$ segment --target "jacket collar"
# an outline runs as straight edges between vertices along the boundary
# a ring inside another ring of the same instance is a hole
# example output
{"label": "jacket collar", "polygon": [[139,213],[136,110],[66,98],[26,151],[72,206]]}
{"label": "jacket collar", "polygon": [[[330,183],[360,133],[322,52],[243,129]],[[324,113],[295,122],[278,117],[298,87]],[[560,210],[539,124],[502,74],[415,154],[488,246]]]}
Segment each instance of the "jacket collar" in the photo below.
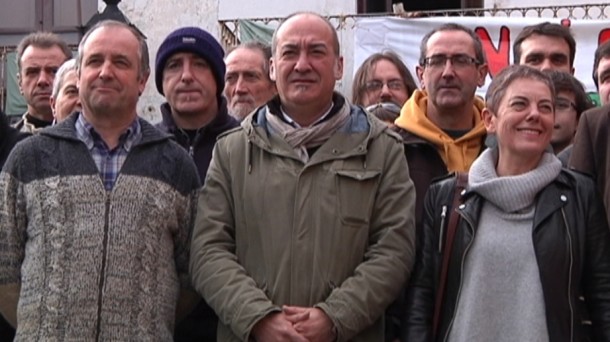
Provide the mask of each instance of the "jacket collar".
{"label": "jacket collar", "polygon": [[[226,98],[222,97],[219,106],[217,115],[204,127],[207,132],[214,133],[220,133],[225,131],[238,125],[237,120],[228,114]],[[169,132],[174,132],[179,130],[171,113],[171,107],[167,101],[160,106],[162,117],[161,125],[164,129],[162,130]]]}
{"label": "jacket collar", "polygon": [[[536,206],[533,225],[534,229],[540,226],[544,220],[565,205],[570,198],[565,193],[571,192],[573,177],[570,173],[573,172],[563,168],[559,175],[539,193],[536,199]],[[484,202],[483,198],[479,195],[473,192],[466,190],[462,196],[462,203],[466,204],[463,210],[461,210],[464,217],[471,220],[470,222],[475,222],[477,219]]]}
{"label": "jacket collar", "polygon": [[[78,137],[76,133],[75,123],[81,113],[76,111],[63,121],[56,125],[46,128],[39,133],[42,135],[63,139],[77,141],[81,141]],[[140,140],[135,146],[151,143],[154,143],[170,139],[170,136],[161,132],[145,120],[139,117],[138,118],[141,128],[141,132],[142,136]]]}
{"label": "jacket collar", "polygon": [[[331,159],[344,158],[356,155],[366,155],[369,141],[378,136],[384,131],[388,129],[387,125],[376,119],[357,106],[353,106],[339,93],[335,92],[333,96],[333,101],[350,107],[350,114],[351,118],[346,125],[330,138],[331,144],[324,143],[310,160],[309,164],[319,163]],[[249,116],[242,122],[242,126],[250,142],[259,147],[272,153],[296,158],[288,144],[282,141],[278,138],[269,136],[267,128],[266,112],[272,108],[279,108],[279,97],[276,96],[264,106],[260,107],[254,114]]]}

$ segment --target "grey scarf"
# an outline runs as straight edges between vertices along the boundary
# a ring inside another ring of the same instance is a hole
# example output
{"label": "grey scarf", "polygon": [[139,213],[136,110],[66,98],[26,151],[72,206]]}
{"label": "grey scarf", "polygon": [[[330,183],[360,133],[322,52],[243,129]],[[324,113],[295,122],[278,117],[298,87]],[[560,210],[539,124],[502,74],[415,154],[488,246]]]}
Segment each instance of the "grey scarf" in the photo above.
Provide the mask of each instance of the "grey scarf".
{"label": "grey scarf", "polygon": [[333,115],[326,120],[312,126],[306,127],[294,127],[284,121],[276,115],[272,114],[268,107],[265,114],[269,125],[270,131],[276,134],[286,141],[293,148],[301,160],[305,163],[309,160],[309,156],[307,152],[307,148],[319,146],[325,142],[341,127],[350,119],[350,105],[346,100],[338,112]]}
{"label": "grey scarf", "polygon": [[559,174],[561,170],[561,163],[554,154],[545,151],[537,168],[523,174],[512,176],[499,177],[495,169],[498,158],[498,148],[491,148],[486,150],[475,160],[470,169],[469,174],[469,189],[479,194],[487,200],[505,212],[509,213],[518,211],[529,207],[534,204],[535,197],[540,191],[554,180]]}

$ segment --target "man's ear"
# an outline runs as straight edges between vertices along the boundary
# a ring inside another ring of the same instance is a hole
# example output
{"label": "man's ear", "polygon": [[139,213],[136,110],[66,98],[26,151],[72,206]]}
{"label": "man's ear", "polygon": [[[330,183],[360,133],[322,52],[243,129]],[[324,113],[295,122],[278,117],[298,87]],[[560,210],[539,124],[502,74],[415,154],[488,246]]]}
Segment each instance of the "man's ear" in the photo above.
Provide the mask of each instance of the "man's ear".
{"label": "man's ear", "polygon": [[276,82],[276,75],[274,59],[272,56],[269,61],[269,75],[270,79],[274,82]]}
{"label": "man's ear", "polygon": [[17,76],[18,85],[19,89],[21,95],[23,95],[22,83],[22,79],[20,75],[20,72],[18,72],[16,76]]}
{"label": "man's ear", "polygon": [[55,98],[52,96],[50,96],[49,100],[51,109],[52,111],[53,117],[56,118],[56,112],[55,108],[56,102]]}
{"label": "man's ear", "polygon": [[417,77],[419,81],[420,85],[420,89],[425,89],[424,74],[424,67],[420,66],[422,65],[417,65],[416,67],[416,71]]}
{"label": "man's ear", "polygon": [[340,80],[343,76],[343,57],[341,56],[339,56],[336,61],[335,63],[334,72],[334,76],[336,80]]}
{"label": "man's ear", "polygon": [[485,84],[485,80],[489,69],[487,64],[482,64],[477,68],[478,76],[478,81],[477,83],[479,87],[481,87]]}
{"label": "man's ear", "polygon": [[139,95],[141,95],[143,93],[146,86],[147,81],[150,75],[150,71],[146,71],[141,77],[139,81],[139,86],[138,84],[139,90]]}

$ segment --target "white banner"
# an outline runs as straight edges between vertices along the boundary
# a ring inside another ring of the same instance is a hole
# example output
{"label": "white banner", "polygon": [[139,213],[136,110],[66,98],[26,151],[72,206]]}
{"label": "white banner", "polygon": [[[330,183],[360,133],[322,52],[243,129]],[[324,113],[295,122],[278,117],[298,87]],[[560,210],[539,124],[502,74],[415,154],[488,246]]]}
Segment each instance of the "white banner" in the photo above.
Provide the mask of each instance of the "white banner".
{"label": "white banner", "polygon": [[606,20],[578,20],[539,18],[483,17],[444,17],[409,19],[393,17],[375,17],[373,18],[357,18],[355,26],[354,59],[354,73],[366,58],[374,53],[386,50],[392,50],[400,55],[416,80],[415,68],[418,63],[421,39],[429,31],[447,22],[454,22],[473,29],[481,38],[488,62],[490,71],[487,77],[485,85],[476,92],[483,96],[490,81],[500,70],[511,63],[513,58],[512,46],[515,38],[525,26],[547,21],[563,24],[570,27],[577,44],[574,66],[575,70],[575,75],[585,86],[588,92],[597,93],[592,78],[592,69],[595,50],[600,43],[610,39],[610,22]]}

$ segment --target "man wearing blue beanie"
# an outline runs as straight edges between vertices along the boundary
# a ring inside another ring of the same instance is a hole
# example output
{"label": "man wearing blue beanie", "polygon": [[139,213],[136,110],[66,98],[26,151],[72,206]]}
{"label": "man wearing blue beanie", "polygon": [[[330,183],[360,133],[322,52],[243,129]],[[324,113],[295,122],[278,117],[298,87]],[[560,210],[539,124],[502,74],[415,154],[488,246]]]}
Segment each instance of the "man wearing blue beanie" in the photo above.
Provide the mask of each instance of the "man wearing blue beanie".
{"label": "man wearing blue beanie", "polygon": [[[204,181],[212,155],[212,150],[218,135],[239,125],[235,119],[228,115],[226,101],[222,96],[225,74],[224,51],[216,39],[206,31],[196,27],[182,27],[169,34],[164,40],[157,51],[155,67],[155,78],[156,86],[160,94],[164,95],[167,101],[161,105],[162,121],[156,127],[174,136],[176,141],[188,151],[197,166],[201,182]],[[202,299],[193,312],[175,327],[174,341],[215,341],[217,320],[215,313]]]}

